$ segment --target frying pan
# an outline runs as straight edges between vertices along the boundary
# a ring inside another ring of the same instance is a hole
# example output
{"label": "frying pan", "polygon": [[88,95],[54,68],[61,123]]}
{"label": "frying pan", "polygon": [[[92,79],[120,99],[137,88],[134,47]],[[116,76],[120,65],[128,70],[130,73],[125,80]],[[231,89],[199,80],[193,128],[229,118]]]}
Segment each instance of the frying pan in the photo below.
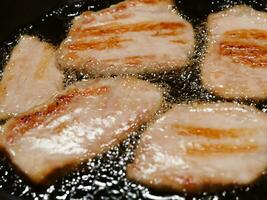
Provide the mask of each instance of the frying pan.
{"label": "frying pan", "polygon": [[[138,141],[140,132],[138,131],[130,136],[121,144],[113,148],[104,154],[94,159],[87,163],[83,163],[81,168],[70,173],[64,177],[56,180],[54,184],[43,188],[32,185],[18,175],[17,172],[4,155],[0,155],[0,200],[12,200],[43,199],[47,200],[62,199],[172,199],[180,200],[184,199],[193,200],[201,199],[206,200],[267,200],[267,176],[263,175],[253,184],[247,187],[243,187],[227,188],[216,193],[186,194],[182,193],[178,194],[152,190],[136,183],[129,181],[125,175],[125,166],[134,159],[134,150]],[[1,0],[0,5],[0,66],[2,69],[10,52],[14,46],[19,35],[24,33],[36,35],[56,45],[60,43],[66,35],[71,19],[83,11],[90,9],[95,11],[109,6],[121,0],[49,0],[43,1],[27,0],[23,1],[5,0]],[[258,10],[267,11],[267,0],[261,0],[256,1],[250,0],[238,0],[234,1],[228,0],[181,0],[176,2],[180,12],[192,23],[198,33],[196,52],[192,64],[178,73],[174,72],[164,73],[157,76],[140,76],[140,78],[147,79],[152,82],[168,85],[169,93],[166,97],[167,101],[174,103],[189,101],[212,101],[223,100],[209,93],[203,89],[200,83],[199,76],[198,61],[203,52],[202,47],[205,42],[203,31],[203,23],[209,13],[219,11],[227,7],[237,4],[247,4]],[[265,113],[267,109],[267,101],[257,102],[248,99],[240,103],[255,105]]]}

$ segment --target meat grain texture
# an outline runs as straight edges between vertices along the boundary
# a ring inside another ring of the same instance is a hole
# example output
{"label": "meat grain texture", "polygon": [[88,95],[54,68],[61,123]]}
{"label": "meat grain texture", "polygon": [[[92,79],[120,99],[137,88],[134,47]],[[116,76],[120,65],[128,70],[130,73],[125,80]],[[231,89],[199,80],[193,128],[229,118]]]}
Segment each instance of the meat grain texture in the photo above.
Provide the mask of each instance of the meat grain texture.
{"label": "meat grain texture", "polygon": [[243,185],[249,184],[260,176],[265,170],[267,166],[267,126],[266,122],[267,118],[266,114],[252,107],[234,104],[235,103],[207,103],[205,104],[185,104],[177,105],[161,117],[144,132],[142,136],[141,141],[135,153],[135,159],[127,168],[127,176],[132,180],[160,190],[170,190],[178,192],[188,192],[207,191],[216,189],[216,186]]}
{"label": "meat grain texture", "polygon": [[158,87],[147,82],[133,78],[120,78],[116,79],[112,79],[90,80],[78,83],[68,88],[61,94],[57,96],[51,101],[28,112],[11,119],[5,124],[3,133],[0,137],[1,144],[9,156],[12,163],[20,169],[33,183],[40,184],[45,184],[53,179],[48,177],[54,172],[63,168],[76,166],[83,162],[95,157],[97,154],[102,153],[110,148],[110,146],[118,144],[143,123],[149,121],[160,107],[163,99],[162,92]]}
{"label": "meat grain texture", "polygon": [[212,91],[217,95],[230,99],[235,98],[245,98],[262,99],[267,97],[267,13],[263,12],[257,11],[252,8],[242,5],[243,6],[237,6],[218,13],[211,14],[208,18],[207,29],[208,27],[208,46],[207,51],[201,70],[203,83],[206,88]]}
{"label": "meat grain texture", "polygon": [[61,70],[73,70],[84,71],[96,75],[107,75],[124,74],[168,71],[172,69],[178,69],[187,64],[188,58],[194,47],[194,32],[191,24],[181,17],[177,12],[172,9],[173,2],[168,0],[128,0],[106,9],[96,12],[87,11],[74,19],[68,35],[61,45],[58,54],[58,58]]}
{"label": "meat grain texture", "polygon": [[57,68],[55,50],[50,44],[41,41],[36,37],[24,35],[20,39],[12,52],[9,60],[4,70],[2,80],[0,84],[0,118],[6,118],[26,111],[45,102],[50,98],[51,98],[63,89],[63,76]]}

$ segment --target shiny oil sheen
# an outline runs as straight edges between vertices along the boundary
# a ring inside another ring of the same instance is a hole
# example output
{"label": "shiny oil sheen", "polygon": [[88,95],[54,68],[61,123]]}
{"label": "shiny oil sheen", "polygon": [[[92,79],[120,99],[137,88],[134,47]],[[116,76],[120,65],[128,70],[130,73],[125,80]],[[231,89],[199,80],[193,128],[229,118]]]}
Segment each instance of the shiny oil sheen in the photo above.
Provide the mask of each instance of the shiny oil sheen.
{"label": "shiny oil sheen", "polygon": [[[82,168],[58,180],[51,186],[44,188],[36,187],[20,177],[14,168],[9,163],[6,157],[2,155],[0,161],[0,189],[8,193],[23,199],[53,199],[57,200],[70,199],[144,199],[201,200],[261,200],[266,199],[267,193],[267,177],[263,175],[258,181],[249,187],[239,188],[231,188],[210,194],[205,192],[200,194],[193,195],[189,194],[174,194],[157,191],[153,191],[141,185],[132,182],[127,179],[125,173],[126,166],[133,158],[133,152],[139,139],[139,132],[135,133],[127,139],[120,145],[113,148],[105,154],[96,158],[89,162],[83,164]],[[259,1],[247,1],[243,0],[233,1],[226,0],[212,1],[185,0],[176,2],[179,9],[188,20],[193,23],[195,29],[197,33],[197,46],[195,50],[195,55],[192,59],[192,64],[178,73],[172,72],[148,75],[140,75],[140,78],[147,79],[154,83],[158,83],[167,87],[169,91],[165,98],[172,103],[177,103],[189,101],[212,101],[223,100],[204,90],[200,83],[199,70],[198,66],[204,49],[199,47],[205,46],[205,32],[203,28],[203,22],[209,13],[221,10],[234,4],[247,3],[259,10],[267,11],[267,5]],[[17,34],[11,36],[1,45],[0,58],[0,62],[3,66],[10,51],[15,44],[20,34],[27,33],[37,35],[44,39],[57,45],[65,38],[70,22],[73,17],[78,15],[83,11],[90,9],[95,11],[112,5],[120,0],[103,0],[91,1],[87,1],[73,1],[58,8],[32,24],[19,30]],[[267,101],[255,102],[249,99],[245,99],[242,103],[255,105],[260,109],[265,112],[267,111]],[[77,76],[68,75],[70,80],[65,83],[68,84],[74,80],[88,77],[81,74]]]}

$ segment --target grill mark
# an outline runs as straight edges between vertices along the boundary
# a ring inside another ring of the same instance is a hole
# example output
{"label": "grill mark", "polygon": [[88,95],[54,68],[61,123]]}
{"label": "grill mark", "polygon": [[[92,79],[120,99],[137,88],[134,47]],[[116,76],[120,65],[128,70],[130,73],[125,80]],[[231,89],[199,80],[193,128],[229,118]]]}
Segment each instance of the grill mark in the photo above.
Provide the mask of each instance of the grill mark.
{"label": "grill mark", "polygon": [[175,31],[162,32],[159,31],[153,34],[151,35],[155,37],[170,36],[174,36],[178,34],[178,33],[179,32]]}
{"label": "grill mark", "polygon": [[113,23],[111,24],[92,27],[87,28],[83,29],[79,28],[73,29],[70,33],[71,36],[85,37],[90,36],[100,36],[112,34],[121,34],[129,32],[142,32],[147,31],[152,32],[150,31],[154,31],[158,32],[154,36],[160,35],[158,34],[164,30],[169,30],[172,35],[174,30],[180,29],[185,27],[185,24],[181,22],[157,22],[159,23],[151,22],[139,22],[141,23],[129,24],[121,24]]}
{"label": "grill mark", "polygon": [[187,44],[187,42],[182,40],[171,40],[172,43],[179,44]]}
{"label": "grill mark", "polygon": [[104,62],[109,63],[116,62],[117,62],[121,59],[115,58],[111,59],[105,59],[101,61]]}
{"label": "grill mark", "polygon": [[25,115],[17,117],[14,118],[12,123],[8,128],[7,136],[7,140],[11,145],[14,141],[16,136],[21,135],[21,136],[25,134],[28,130],[35,128],[40,125],[46,121],[48,117],[59,113],[63,111],[64,111],[65,107],[66,106],[70,104],[74,99],[75,98],[79,97],[94,96],[102,95],[108,92],[109,88],[106,86],[102,86],[104,87],[94,88],[89,88],[82,90],[73,90],[71,91],[67,94],[56,97],[54,102],[48,105],[42,109],[38,111]]}
{"label": "grill mark", "polygon": [[262,45],[244,43],[238,44],[238,43],[234,41],[232,42],[224,42],[220,43],[219,52],[221,55],[231,57],[234,62],[237,63],[250,65],[252,67],[267,67],[267,46],[260,46]]}
{"label": "grill mark", "polygon": [[125,62],[126,64],[135,65],[141,64],[144,60],[149,59],[155,59],[155,56],[153,55],[149,55],[145,56],[137,56],[125,57]]}
{"label": "grill mark", "polygon": [[41,59],[38,65],[37,64],[36,70],[34,76],[35,78],[40,80],[40,79],[44,78],[44,74],[49,64],[50,60],[53,56],[53,50],[52,52],[51,47],[45,47],[44,52],[44,54]]}
{"label": "grill mark", "polygon": [[131,17],[132,16],[134,15],[129,13],[125,13],[123,14],[114,14],[113,17],[114,20],[118,20],[127,19]]}
{"label": "grill mark", "polygon": [[228,31],[224,33],[224,36],[230,38],[247,39],[252,39],[263,40],[267,40],[267,32],[262,30],[256,29],[240,29],[238,30]]}
{"label": "grill mark", "polygon": [[227,137],[233,138],[237,138],[245,134],[249,134],[253,133],[246,129],[230,128],[232,129],[221,129],[205,128],[193,127],[181,125],[177,124],[179,125],[173,125],[174,128],[180,130],[176,132],[178,135],[187,136],[198,136],[205,137],[211,139],[219,139]]}
{"label": "grill mark", "polygon": [[232,61],[236,63],[249,65],[251,67],[263,67],[263,68],[267,67],[267,31],[258,30],[254,29],[250,30],[241,29],[241,30],[230,31],[225,33],[222,41],[219,45],[219,55],[230,57]]}
{"label": "grill mark", "polygon": [[79,58],[79,56],[75,53],[71,52],[73,53],[68,53],[65,58],[69,60],[74,60]]}
{"label": "grill mark", "polygon": [[229,145],[209,144],[201,144],[191,147],[187,147],[186,152],[188,155],[193,156],[204,156],[208,154],[222,154],[239,153],[250,153],[255,152],[258,148],[258,146],[256,145],[252,145],[234,146]]}
{"label": "grill mark", "polygon": [[79,43],[74,43],[67,46],[67,47],[69,50],[80,51],[91,49],[98,50],[111,49],[115,49],[122,48],[122,43],[125,42],[132,41],[132,39],[124,39],[117,37],[113,37],[105,40],[94,40],[89,42]]}

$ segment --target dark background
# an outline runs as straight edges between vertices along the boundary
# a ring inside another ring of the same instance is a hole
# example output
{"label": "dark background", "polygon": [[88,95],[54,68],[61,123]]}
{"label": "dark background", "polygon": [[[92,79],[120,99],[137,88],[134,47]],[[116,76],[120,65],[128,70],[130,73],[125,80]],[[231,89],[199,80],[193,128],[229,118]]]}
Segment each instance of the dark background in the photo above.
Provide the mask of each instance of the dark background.
{"label": "dark background", "polygon": [[[0,43],[4,41],[8,36],[14,33],[19,28],[32,23],[37,19],[43,16],[54,8],[64,4],[64,3],[68,2],[79,1],[77,0],[0,0]],[[226,1],[224,0],[197,0],[199,1],[191,0],[183,1],[189,9],[193,9],[197,11],[199,10],[203,12],[203,8],[212,2],[212,1],[217,3],[221,1]],[[258,2],[263,2],[267,3],[267,0],[258,0]],[[96,1],[94,0],[87,0],[90,1]]]}
{"label": "dark background", "polygon": [[51,10],[64,2],[64,0],[0,0],[0,42],[1,42],[11,34],[15,32],[18,28],[22,27],[31,23],[38,18],[43,16]]}

